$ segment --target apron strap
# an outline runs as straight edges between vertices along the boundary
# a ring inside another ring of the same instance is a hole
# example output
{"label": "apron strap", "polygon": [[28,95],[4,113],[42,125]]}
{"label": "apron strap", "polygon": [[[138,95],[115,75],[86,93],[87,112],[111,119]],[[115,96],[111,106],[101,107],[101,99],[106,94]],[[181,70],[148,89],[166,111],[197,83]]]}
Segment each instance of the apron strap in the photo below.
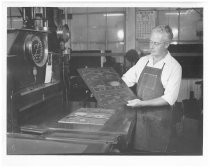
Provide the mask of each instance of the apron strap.
{"label": "apron strap", "polygon": [[163,69],[165,65],[165,63],[164,63],[161,69],[163,70]]}
{"label": "apron strap", "polygon": [[162,75],[163,69],[165,65],[165,63],[164,63],[161,69],[161,74],[159,75]]}
{"label": "apron strap", "polygon": [[[165,61],[161,69],[163,70],[163,69],[165,65]],[[145,66],[146,67],[149,62],[149,60],[148,60]]]}
{"label": "apron strap", "polygon": [[145,66],[146,67],[149,62],[149,60],[148,60]]}

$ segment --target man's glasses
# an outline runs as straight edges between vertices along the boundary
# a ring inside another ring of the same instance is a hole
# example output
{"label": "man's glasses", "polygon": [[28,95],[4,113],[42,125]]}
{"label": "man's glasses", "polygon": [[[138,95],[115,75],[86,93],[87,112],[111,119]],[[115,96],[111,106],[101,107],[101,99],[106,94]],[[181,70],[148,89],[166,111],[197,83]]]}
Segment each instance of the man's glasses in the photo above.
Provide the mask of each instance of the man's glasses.
{"label": "man's glasses", "polygon": [[162,44],[167,43],[167,41],[165,42],[155,42],[151,40],[150,39],[150,44],[155,45],[153,46],[158,46]]}

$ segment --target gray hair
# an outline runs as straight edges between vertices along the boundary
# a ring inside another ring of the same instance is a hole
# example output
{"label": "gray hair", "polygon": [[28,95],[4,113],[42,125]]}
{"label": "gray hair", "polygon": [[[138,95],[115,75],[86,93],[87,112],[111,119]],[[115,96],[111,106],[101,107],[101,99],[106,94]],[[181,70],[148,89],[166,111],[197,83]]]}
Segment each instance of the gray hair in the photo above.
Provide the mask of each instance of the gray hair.
{"label": "gray hair", "polygon": [[171,41],[173,38],[173,34],[172,30],[169,25],[160,25],[152,29],[152,32],[158,32],[164,34],[166,34],[167,38]]}

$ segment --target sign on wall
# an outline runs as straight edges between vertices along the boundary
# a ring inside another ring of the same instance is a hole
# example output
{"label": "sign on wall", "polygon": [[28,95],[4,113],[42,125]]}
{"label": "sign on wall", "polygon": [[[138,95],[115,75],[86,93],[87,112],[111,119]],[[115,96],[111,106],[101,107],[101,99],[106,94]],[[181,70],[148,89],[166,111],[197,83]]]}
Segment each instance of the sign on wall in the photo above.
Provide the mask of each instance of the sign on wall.
{"label": "sign on wall", "polygon": [[156,15],[157,17],[156,11],[149,10],[151,11],[146,10],[146,11],[141,9],[140,11],[140,9],[136,9],[136,40],[143,40],[141,39],[145,40],[150,38],[150,34],[152,29],[156,26]]}

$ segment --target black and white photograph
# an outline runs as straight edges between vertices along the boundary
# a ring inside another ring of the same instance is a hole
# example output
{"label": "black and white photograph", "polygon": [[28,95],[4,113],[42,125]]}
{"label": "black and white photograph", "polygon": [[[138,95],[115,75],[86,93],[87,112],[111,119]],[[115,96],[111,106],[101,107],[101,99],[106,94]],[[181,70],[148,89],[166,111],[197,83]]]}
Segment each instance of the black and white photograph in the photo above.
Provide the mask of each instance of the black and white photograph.
{"label": "black and white photograph", "polygon": [[130,158],[145,158],[159,157],[163,160],[169,157],[187,157],[191,159],[205,157],[204,130],[209,128],[205,127],[204,118],[208,112],[204,107],[204,72],[204,59],[209,55],[204,55],[204,32],[205,3],[156,3],[116,3],[110,4],[93,2],[89,3],[75,3],[69,1],[57,3],[13,3],[5,3],[3,7],[5,28],[4,52],[3,56],[5,61],[5,92],[3,96],[5,100],[4,123],[5,129],[2,134],[5,138],[4,148],[6,157],[28,156],[32,157],[64,157],[70,161],[72,156],[85,158],[90,156],[108,158],[122,157]]}

